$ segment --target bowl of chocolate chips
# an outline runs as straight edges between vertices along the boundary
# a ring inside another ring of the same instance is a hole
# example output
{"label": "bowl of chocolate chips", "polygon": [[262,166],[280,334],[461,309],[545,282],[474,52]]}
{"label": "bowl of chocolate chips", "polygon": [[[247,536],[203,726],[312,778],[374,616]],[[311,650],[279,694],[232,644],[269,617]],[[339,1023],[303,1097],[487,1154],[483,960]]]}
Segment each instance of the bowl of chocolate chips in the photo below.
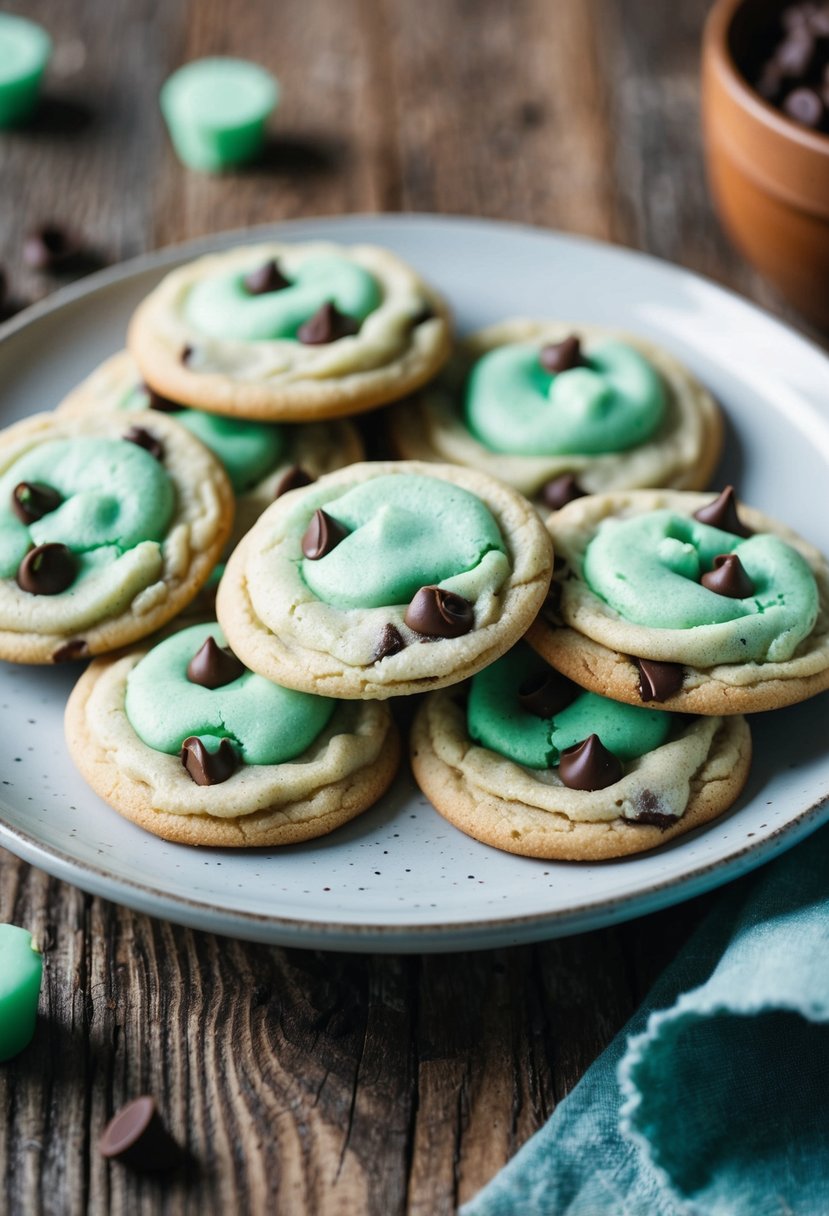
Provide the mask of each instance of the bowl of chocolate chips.
{"label": "bowl of chocolate chips", "polygon": [[815,324],[829,331],[829,0],[782,3],[778,0],[717,0],[707,20],[703,50],[703,121],[710,186],[724,227],[743,254],[796,307]]}

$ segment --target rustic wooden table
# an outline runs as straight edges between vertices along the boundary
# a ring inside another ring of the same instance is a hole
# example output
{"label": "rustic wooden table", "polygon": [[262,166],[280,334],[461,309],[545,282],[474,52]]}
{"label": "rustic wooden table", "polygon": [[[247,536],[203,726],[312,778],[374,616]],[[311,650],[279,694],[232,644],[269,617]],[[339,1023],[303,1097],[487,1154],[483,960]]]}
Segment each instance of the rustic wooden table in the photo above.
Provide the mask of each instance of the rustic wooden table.
{"label": "rustic wooden table", "polygon": [[[45,979],[36,1042],[20,1059],[0,1069],[0,1211],[16,1214],[137,1213],[444,1214],[474,1194],[547,1117],[625,1020],[711,901],[703,899],[618,928],[534,947],[445,957],[362,957],[264,948],[187,931],[96,900],[0,852],[0,918],[31,927],[45,945]],[[504,217],[630,244],[693,268],[781,310],[721,237],[711,211],[701,164],[698,115],[698,49],[707,0],[655,4],[650,0],[253,0],[231,6],[219,0],[26,0],[11,5],[50,28],[57,46],[48,100],[32,131],[0,135],[0,256],[18,293],[34,298],[53,284],[23,271],[22,234],[36,222],[52,219],[77,227],[113,261],[180,239],[267,220],[358,211],[413,210]],[[157,106],[159,85],[180,62],[214,52],[252,57],[275,70],[284,86],[275,139],[263,166],[231,177],[209,178],[185,172],[170,151]],[[95,1139],[115,1106],[145,1090],[158,1095],[172,1128],[194,1153],[193,1169],[164,1182],[135,1177],[99,1158]]]}

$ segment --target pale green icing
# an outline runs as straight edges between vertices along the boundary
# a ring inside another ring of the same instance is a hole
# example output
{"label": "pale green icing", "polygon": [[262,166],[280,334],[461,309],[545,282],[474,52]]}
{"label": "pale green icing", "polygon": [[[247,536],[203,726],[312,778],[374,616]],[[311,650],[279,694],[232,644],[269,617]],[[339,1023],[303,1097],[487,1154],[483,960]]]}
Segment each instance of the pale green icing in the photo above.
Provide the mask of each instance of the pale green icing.
{"label": "pale green icing", "polygon": [[408,603],[422,586],[435,584],[478,567],[489,552],[505,552],[498,526],[487,507],[474,495],[444,480],[416,475],[385,475],[365,482],[325,504],[325,512],[349,529],[349,533],[329,554],[317,560],[302,559],[301,571],[306,584],[318,598],[338,608],[368,608]]}
{"label": "pale green icing", "polygon": [[[74,585],[144,542],[162,542],[175,510],[176,501],[174,485],[164,467],[140,446],[125,440],[86,438],[45,442],[24,454],[0,477],[0,577],[14,577],[22,559],[32,546],[58,541],[76,553],[84,555]],[[58,508],[27,526],[18,519],[10,506],[14,487],[22,481],[43,483],[57,490],[64,500]]]}
{"label": "pale green icing", "polygon": [[223,738],[230,741],[247,764],[277,764],[289,761],[307,749],[327,725],[337,703],[332,699],[286,689],[250,671],[223,687],[211,690],[188,680],[187,666],[209,635],[221,648],[226,645],[224,634],[216,623],[194,625],[157,644],[130,672],[127,683],[125,710],[133,729],[147,746],[169,754],[178,754],[186,737],[198,736],[210,752],[215,751]]}
{"label": "pale green icing", "polygon": [[666,391],[657,370],[634,348],[619,342],[607,342],[591,348],[587,365],[553,375],[543,369],[538,342],[503,345],[492,350],[477,360],[467,379],[464,407],[466,423],[473,435],[492,451],[513,455],[539,456],[600,454],[626,450],[648,440],[660,425],[666,406]]}
{"label": "pale green icing", "polygon": [[[189,291],[185,303],[185,318],[194,328],[207,335],[220,339],[254,341],[296,338],[297,330],[327,302],[333,302],[340,312],[361,321],[379,306],[381,299],[380,287],[373,275],[352,261],[337,256],[310,257],[289,274],[291,285],[280,290],[257,295],[249,294],[244,285],[245,272],[216,275],[197,281]],[[248,273],[258,268],[250,265]]]}
{"label": "pale green icing", "polygon": [[[760,534],[744,539],[664,509],[626,519],[603,520],[585,553],[583,575],[590,588],[625,619],[641,625],[667,629],[689,629],[733,621],[739,634],[740,658],[746,661],[787,660],[815,625],[818,611],[818,589],[810,567],[798,552],[773,534]],[[715,555],[736,552],[755,589],[746,599],[731,599],[708,589],[699,582],[700,575],[712,569]]]}
{"label": "pale green icing", "polygon": [[467,725],[472,739],[520,764],[537,769],[557,767],[562,751],[583,741],[595,733],[606,748],[623,761],[631,760],[657,748],[665,742],[673,725],[671,715],[661,711],[619,703],[593,693],[584,692],[551,719],[543,719],[523,708],[518,699],[518,690],[526,679],[544,670],[547,666],[526,644],[520,643],[506,655],[473,677],[468,700]]}
{"label": "pale green icing", "polygon": [[[248,491],[271,472],[278,464],[284,451],[286,442],[284,428],[277,424],[265,423],[229,418],[183,407],[174,413],[175,421],[184,426],[211,450],[227,471],[234,491],[238,494]],[[135,386],[122,400],[119,407],[127,409],[146,409],[150,407],[150,396],[142,386]]]}

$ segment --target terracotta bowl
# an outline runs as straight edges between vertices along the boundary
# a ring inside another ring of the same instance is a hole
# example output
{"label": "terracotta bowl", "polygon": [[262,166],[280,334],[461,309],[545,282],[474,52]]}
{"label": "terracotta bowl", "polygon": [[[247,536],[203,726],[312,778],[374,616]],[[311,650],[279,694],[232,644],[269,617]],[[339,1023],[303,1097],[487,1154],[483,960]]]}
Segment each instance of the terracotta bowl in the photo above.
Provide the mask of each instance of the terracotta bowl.
{"label": "terracotta bowl", "polygon": [[719,214],[727,233],[745,256],[802,313],[821,327],[829,330],[829,136],[801,127],[762,99],[748,82],[768,44],[770,27],[783,5],[780,0],[718,0],[709,14],[704,33],[702,89],[703,122],[709,180]]}

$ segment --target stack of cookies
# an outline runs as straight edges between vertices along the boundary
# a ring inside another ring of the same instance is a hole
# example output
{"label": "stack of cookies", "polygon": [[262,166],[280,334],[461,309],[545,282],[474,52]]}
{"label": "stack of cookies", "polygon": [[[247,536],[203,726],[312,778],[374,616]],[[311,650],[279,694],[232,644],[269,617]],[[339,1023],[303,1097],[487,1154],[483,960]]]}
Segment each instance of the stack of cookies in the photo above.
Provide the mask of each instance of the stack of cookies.
{"label": "stack of cookies", "polygon": [[[4,432],[0,469],[0,655],[13,662],[50,663],[93,658],[71,694],[65,717],[70,754],[89,783],[116,811],[167,840],[223,846],[290,844],[327,833],[375,803],[393,780],[402,753],[393,699],[419,696],[410,733],[414,776],[437,810],[471,836],[514,852],[546,858],[597,859],[639,852],[711,819],[733,804],[747,778],[752,744],[744,713],[794,703],[829,686],[829,565],[787,529],[736,502],[733,491],[703,493],[722,448],[721,413],[703,386],[667,353],[631,335],[543,321],[507,320],[453,346],[449,311],[439,295],[394,254],[374,247],[271,243],[204,257],[169,274],[135,312],[124,351],[102,365],[51,414],[38,415]],[[381,407],[372,419],[394,459],[366,461],[354,416]]]}

